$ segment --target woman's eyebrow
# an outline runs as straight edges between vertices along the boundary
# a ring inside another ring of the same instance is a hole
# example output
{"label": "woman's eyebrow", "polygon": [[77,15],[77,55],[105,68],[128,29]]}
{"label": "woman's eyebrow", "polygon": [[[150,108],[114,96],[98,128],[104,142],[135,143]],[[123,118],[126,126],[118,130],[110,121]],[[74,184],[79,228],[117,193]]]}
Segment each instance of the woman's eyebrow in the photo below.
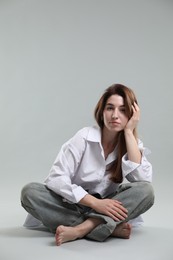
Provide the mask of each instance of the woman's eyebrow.
{"label": "woman's eyebrow", "polygon": [[115,106],[111,103],[108,103],[105,105],[110,106]]}
{"label": "woman's eyebrow", "polygon": [[[113,106],[114,108],[114,104],[110,103],[107,103],[106,106]],[[125,105],[121,105],[118,107],[123,107],[124,109]]]}

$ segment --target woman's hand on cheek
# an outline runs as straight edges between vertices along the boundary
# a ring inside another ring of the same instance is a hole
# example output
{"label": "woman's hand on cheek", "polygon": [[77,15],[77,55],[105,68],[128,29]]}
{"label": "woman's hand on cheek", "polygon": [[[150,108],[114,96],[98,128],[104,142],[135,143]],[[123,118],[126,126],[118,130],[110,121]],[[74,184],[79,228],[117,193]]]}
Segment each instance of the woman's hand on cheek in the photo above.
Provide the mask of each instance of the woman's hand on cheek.
{"label": "woman's hand on cheek", "polygon": [[125,130],[129,130],[133,132],[134,129],[136,128],[140,118],[140,109],[138,105],[134,102],[134,104],[132,106],[133,114],[132,116],[127,123],[124,130],[127,131]]}

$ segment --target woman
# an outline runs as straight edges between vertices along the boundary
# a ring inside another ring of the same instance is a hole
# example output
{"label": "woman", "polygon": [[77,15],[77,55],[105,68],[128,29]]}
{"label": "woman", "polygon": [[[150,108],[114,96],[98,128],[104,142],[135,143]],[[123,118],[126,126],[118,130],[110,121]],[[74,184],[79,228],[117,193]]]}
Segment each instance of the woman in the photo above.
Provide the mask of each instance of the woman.
{"label": "woman", "polygon": [[56,243],[60,245],[65,242],[84,237],[99,241],[104,241],[110,236],[114,237],[129,238],[130,236],[132,224],[137,223],[140,215],[148,210],[154,204],[154,196],[151,184],[152,178],[152,167],[146,157],[146,150],[143,146],[143,144],[137,137],[137,125],[139,121],[140,111],[134,92],[129,88],[120,84],[115,84],[106,89],[95,108],[95,117],[98,127],[86,127],[77,132],[70,140],[63,145],[56,159],[44,184],[36,183],[31,183],[25,186],[22,191],[21,198],[22,206],[30,213],[29,218],[37,219],[45,226],[55,233]]}

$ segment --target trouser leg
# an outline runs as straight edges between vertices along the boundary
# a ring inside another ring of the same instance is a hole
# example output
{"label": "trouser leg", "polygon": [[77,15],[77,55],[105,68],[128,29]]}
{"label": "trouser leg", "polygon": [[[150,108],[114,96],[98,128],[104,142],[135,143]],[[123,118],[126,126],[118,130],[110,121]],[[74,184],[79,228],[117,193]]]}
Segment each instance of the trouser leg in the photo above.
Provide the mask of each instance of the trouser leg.
{"label": "trouser leg", "polygon": [[38,183],[30,183],[25,186],[22,190],[21,195],[21,202],[22,206],[26,209],[26,211],[36,218],[40,220],[45,226],[49,228],[51,232],[55,232],[57,226],[62,225],[74,226],[81,223],[85,220],[82,210],[78,205],[69,203],[64,201],[62,197],[56,194],[52,191],[48,189],[45,185]]}
{"label": "trouser leg", "polygon": [[116,226],[122,222],[128,222],[128,221],[137,217],[145,212],[153,205],[154,201],[154,194],[153,189],[150,183],[144,182],[136,182],[134,183],[129,183],[121,185],[116,193],[112,198],[112,199],[117,200],[119,200],[128,211],[128,216],[126,220],[124,221],[116,222],[112,219],[110,217],[93,212],[88,215],[88,217],[95,217],[102,218],[104,222],[104,223],[98,226],[87,235],[88,238],[93,239],[99,241],[103,241],[112,234]]}

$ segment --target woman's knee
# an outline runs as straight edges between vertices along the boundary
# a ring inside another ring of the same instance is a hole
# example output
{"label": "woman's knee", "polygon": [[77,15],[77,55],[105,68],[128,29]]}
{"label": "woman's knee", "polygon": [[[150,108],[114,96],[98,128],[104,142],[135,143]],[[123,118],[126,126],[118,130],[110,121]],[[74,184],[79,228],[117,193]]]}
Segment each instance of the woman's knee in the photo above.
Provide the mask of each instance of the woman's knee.
{"label": "woman's knee", "polygon": [[[132,198],[137,198],[142,201],[145,200],[149,201],[151,205],[154,204],[154,191],[151,183],[147,182],[134,182],[132,183],[127,183],[120,186],[119,192],[127,192],[129,196],[132,196]],[[119,194],[118,195],[119,197]]]}
{"label": "woman's knee", "polygon": [[139,193],[143,193],[145,198],[146,197],[147,197],[149,201],[153,204],[154,204],[154,196],[155,198],[154,194],[154,190],[152,184],[148,182],[138,182],[137,184],[139,191]]}
{"label": "woman's knee", "polygon": [[25,185],[22,190],[21,193],[21,201],[23,205],[27,204],[37,195],[34,193],[37,193],[39,187],[39,183],[30,183],[26,185]]}

